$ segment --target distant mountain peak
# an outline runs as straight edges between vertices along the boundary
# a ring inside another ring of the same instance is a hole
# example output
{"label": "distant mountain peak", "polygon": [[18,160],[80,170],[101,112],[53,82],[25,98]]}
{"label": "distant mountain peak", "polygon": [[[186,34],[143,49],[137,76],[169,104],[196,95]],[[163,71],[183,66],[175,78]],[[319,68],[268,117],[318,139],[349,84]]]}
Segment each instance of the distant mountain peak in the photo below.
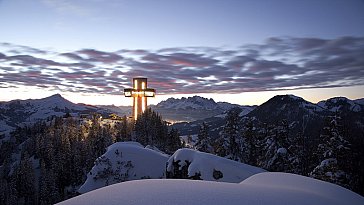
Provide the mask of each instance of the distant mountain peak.
{"label": "distant mountain peak", "polygon": [[351,100],[345,97],[339,96],[341,97],[334,97],[327,100],[326,101],[338,102],[339,101],[349,101]]}
{"label": "distant mountain peak", "polygon": [[360,100],[351,100],[345,97],[334,97],[329,99],[321,101],[317,103],[319,106],[324,107],[324,108],[334,112],[346,110],[350,110],[355,112],[359,112],[362,111],[363,101],[359,99]]}
{"label": "distant mountain peak", "polygon": [[66,99],[61,95],[57,93],[57,94],[52,95],[48,97],[41,99],[34,100],[46,105],[51,106],[56,105],[54,106],[68,107],[72,107],[76,105],[76,104],[73,103]]}
{"label": "distant mountain peak", "polygon": [[157,107],[160,107],[172,109],[215,109],[219,108],[219,106],[214,100],[210,98],[210,99],[198,96],[194,96],[192,97],[183,97],[180,99],[172,98],[168,98],[168,99],[157,104]]}
{"label": "distant mountain peak", "polygon": [[284,95],[277,95],[272,98],[273,99],[288,100],[300,101],[304,101],[304,99],[298,96],[291,94],[288,94]]}
{"label": "distant mountain peak", "polygon": [[50,96],[48,97],[50,98],[63,98],[61,94],[58,93]]}
{"label": "distant mountain peak", "polygon": [[61,99],[66,100],[61,94],[57,93],[58,94],[54,94],[43,99]]}
{"label": "distant mountain peak", "polygon": [[[3,134],[9,135],[10,131],[14,130],[16,126],[22,126],[26,124],[33,123],[39,120],[43,120],[49,117],[54,116],[63,116],[67,113],[71,113],[73,117],[82,113],[85,114],[91,114],[95,112],[98,112],[102,114],[107,115],[111,114],[111,111],[93,106],[82,105],[73,103],[57,93],[48,97],[39,99],[17,100],[6,102],[0,102],[0,116],[4,119],[0,125],[0,135]],[[20,118],[16,116],[22,116]]]}

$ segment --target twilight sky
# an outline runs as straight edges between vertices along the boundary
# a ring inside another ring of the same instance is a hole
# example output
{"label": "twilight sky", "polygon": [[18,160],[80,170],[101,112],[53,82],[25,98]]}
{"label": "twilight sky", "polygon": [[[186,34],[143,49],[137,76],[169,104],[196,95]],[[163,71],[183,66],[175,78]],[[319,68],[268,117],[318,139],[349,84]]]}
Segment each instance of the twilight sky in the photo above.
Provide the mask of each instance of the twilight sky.
{"label": "twilight sky", "polygon": [[260,104],[277,94],[295,94],[313,102],[335,96],[345,96],[352,99],[364,97],[364,0],[205,0],[144,0],[0,0],[0,101],[16,99],[39,98],[59,93],[71,101],[92,104],[130,105],[130,100],[122,96],[122,90],[131,86],[131,79],[136,76],[149,77],[149,87],[157,89],[157,97],[149,101],[154,104],[169,97],[177,97],[197,95],[240,104]]}

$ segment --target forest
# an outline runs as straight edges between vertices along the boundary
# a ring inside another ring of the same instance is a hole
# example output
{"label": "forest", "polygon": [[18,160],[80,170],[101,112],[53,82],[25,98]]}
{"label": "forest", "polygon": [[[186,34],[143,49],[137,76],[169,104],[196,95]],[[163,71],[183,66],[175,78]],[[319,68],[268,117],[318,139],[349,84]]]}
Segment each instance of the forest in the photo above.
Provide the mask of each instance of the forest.
{"label": "forest", "polygon": [[[116,142],[125,141],[135,141],[140,143],[144,146],[149,145],[156,148],[162,152],[170,155],[180,148],[185,147],[213,154],[275,172],[286,172],[298,174],[315,178],[337,184],[363,195],[364,191],[362,186],[363,182],[363,140],[359,138],[354,138],[348,130],[341,116],[328,116],[323,119],[319,136],[308,136],[303,133],[295,132],[291,129],[293,124],[287,120],[278,121],[270,124],[262,123],[254,118],[240,116],[238,108],[229,110],[225,118],[225,124],[217,137],[210,136],[209,132],[212,128],[206,123],[201,124],[197,137],[188,136],[186,141],[180,139],[179,132],[162,119],[161,115],[148,108],[134,123],[125,116],[108,123],[103,122],[98,114],[94,114],[90,120],[86,121],[67,115],[60,117],[52,117],[29,126],[18,128],[11,134],[11,141],[1,143],[0,168],[0,204],[53,204],[80,194],[76,191],[84,182],[96,159],[103,155],[107,147]],[[189,177],[194,180],[199,177]]]}

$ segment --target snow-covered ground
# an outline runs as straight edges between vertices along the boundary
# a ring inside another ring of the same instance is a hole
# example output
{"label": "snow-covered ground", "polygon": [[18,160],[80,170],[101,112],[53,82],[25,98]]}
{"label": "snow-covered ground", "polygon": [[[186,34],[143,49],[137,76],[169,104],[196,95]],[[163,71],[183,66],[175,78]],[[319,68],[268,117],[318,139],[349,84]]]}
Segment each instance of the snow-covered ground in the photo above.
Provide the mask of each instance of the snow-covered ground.
{"label": "snow-covered ground", "polygon": [[322,205],[326,204],[335,205],[360,205],[364,204],[364,198],[357,194],[339,186],[329,183],[310,178],[292,174],[284,173],[274,173],[264,172],[253,176],[238,184],[231,183],[174,179],[157,179],[139,180],[120,183],[92,191],[60,203],[62,205],[73,205],[86,204],[93,205],[100,204],[117,205],[121,204],[136,205],[158,205],[169,204],[180,205],[184,204],[193,205],[199,205],[203,204],[214,205],[222,204],[237,205],[245,204],[254,205],[280,205],[284,204],[305,205]]}
{"label": "snow-covered ground", "polygon": [[202,180],[238,183],[247,178],[257,173],[264,172],[265,170],[255,167],[230,160],[210,154],[190,149],[179,149],[170,157],[155,148],[148,146],[145,148],[140,144],[136,142],[118,142],[108,147],[107,152],[97,159],[94,166],[88,174],[86,181],[77,192],[84,193],[106,186],[120,182],[149,178],[154,179],[166,178],[166,166],[168,161],[167,171],[172,173],[174,171],[173,162],[180,160],[179,165],[184,166],[187,160],[189,163],[187,177],[192,176],[196,173],[200,173]]}
{"label": "snow-covered ground", "polygon": [[[202,180],[238,183],[249,177],[253,175],[262,172],[266,172],[263,169],[223,158],[212,154],[201,152],[195,150],[189,149],[179,149],[169,158],[168,162],[167,171],[172,173],[175,168],[172,162],[178,162],[179,168],[180,169],[184,166],[188,166],[188,177],[193,177],[196,173],[200,174],[200,177]],[[189,165],[186,163],[190,163]]]}
{"label": "snow-covered ground", "polygon": [[96,189],[119,182],[139,179],[152,178],[156,179],[165,177],[165,165],[169,156],[149,148],[145,148],[140,144],[136,142],[118,142],[108,147],[106,153],[97,159],[94,166],[88,174],[86,181],[80,188],[78,191],[81,193],[85,193],[90,191]]}

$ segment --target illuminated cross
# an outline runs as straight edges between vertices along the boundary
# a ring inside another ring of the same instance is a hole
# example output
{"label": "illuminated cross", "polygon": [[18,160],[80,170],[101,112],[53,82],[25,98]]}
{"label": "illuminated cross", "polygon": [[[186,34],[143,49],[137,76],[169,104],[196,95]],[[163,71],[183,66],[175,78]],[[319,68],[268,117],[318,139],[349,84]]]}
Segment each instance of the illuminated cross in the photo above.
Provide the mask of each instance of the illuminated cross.
{"label": "illuminated cross", "polygon": [[147,106],[147,97],[154,97],[155,95],[155,89],[149,88],[147,88],[147,78],[133,78],[133,88],[130,88],[124,89],[124,93],[125,97],[133,97],[133,114],[134,120],[137,120],[138,115],[139,115],[146,110]]}

